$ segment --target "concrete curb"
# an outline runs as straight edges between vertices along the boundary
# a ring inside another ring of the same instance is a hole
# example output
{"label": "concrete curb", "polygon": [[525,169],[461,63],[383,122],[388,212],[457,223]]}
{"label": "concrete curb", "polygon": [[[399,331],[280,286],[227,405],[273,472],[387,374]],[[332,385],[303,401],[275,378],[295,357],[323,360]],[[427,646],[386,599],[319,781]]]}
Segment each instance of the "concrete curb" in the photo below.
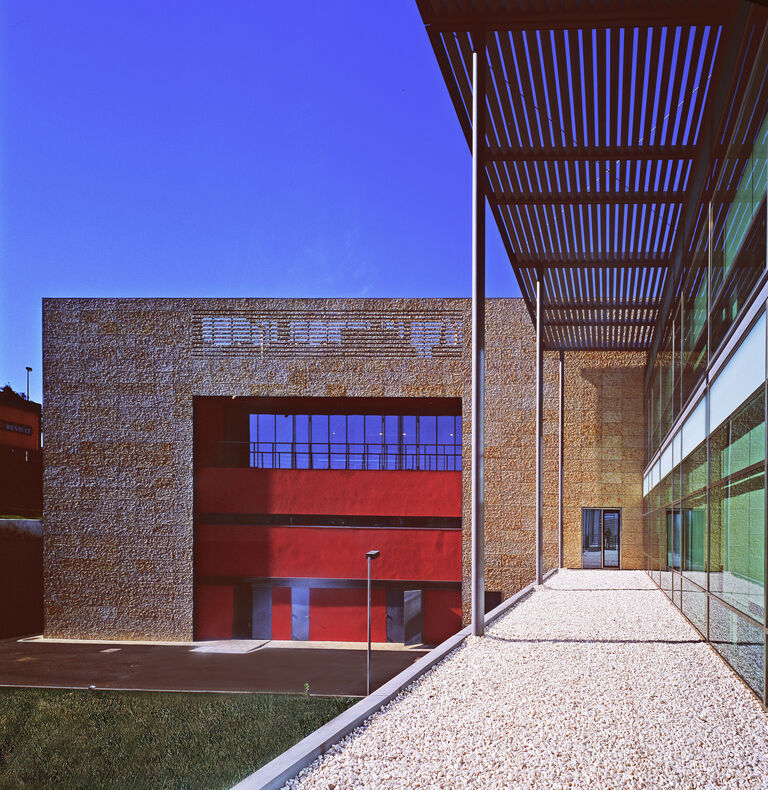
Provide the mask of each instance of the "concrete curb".
{"label": "concrete curb", "polygon": [[[231,790],[277,790],[333,745],[359,726],[368,718],[397,696],[401,691],[420,677],[460,646],[471,633],[471,626],[467,626],[445,641],[375,691],[234,786]],[[485,615],[485,623],[488,627],[492,622],[526,597],[534,590],[536,584],[530,584]],[[559,569],[553,569],[543,576],[545,581]]]}

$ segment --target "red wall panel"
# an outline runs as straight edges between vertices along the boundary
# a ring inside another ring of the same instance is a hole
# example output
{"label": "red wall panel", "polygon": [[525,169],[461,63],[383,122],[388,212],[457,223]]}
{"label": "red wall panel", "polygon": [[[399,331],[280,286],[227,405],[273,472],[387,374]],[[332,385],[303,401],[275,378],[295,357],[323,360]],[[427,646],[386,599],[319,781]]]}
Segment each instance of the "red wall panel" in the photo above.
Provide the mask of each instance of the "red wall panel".
{"label": "red wall panel", "polygon": [[[199,397],[194,399],[194,432],[195,442],[201,441],[206,442],[216,441],[221,442],[223,438],[223,420],[224,398]],[[247,442],[247,437],[243,438]]]}
{"label": "red wall panel", "polygon": [[241,576],[363,579],[367,573],[365,554],[370,549],[380,549],[381,555],[372,565],[374,577],[380,579],[461,581],[461,531],[437,529],[370,529],[234,525],[199,525],[196,530],[196,572],[198,576]]}
{"label": "red wall panel", "polygon": [[234,587],[227,585],[198,585],[195,590],[196,631],[195,638],[200,640],[209,639],[233,639]]}
{"label": "red wall panel", "polygon": [[[367,640],[367,589],[335,589],[319,588],[310,590],[310,641],[344,641],[363,642]],[[373,590],[371,614],[372,630],[372,642],[386,642],[386,596],[384,590]]]}
{"label": "red wall panel", "polygon": [[424,624],[423,641],[428,644],[438,644],[461,629],[461,590],[424,590],[422,597],[422,602],[424,614]]}
{"label": "red wall panel", "polygon": [[204,465],[213,464],[219,465],[222,457],[223,409],[223,399],[204,397],[194,399],[194,425],[195,459],[196,464]]}
{"label": "red wall panel", "polygon": [[313,514],[442,517],[461,517],[461,472],[322,470],[273,470],[242,468],[220,468],[204,467],[198,469],[196,475],[196,508],[199,513]]}
{"label": "red wall panel", "polygon": [[272,639],[279,640],[290,640],[292,635],[291,630],[291,589],[286,587],[275,587],[272,591]]}

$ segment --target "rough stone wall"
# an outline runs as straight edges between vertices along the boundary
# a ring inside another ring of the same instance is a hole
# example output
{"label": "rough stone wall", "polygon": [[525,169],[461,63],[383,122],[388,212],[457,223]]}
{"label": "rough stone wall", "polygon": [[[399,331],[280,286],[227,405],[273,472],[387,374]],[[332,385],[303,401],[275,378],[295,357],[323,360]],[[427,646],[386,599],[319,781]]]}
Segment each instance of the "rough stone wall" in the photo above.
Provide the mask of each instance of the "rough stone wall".
{"label": "rough stone wall", "polygon": [[581,507],[622,508],[621,568],[642,569],[642,477],[643,455],[643,376],[646,359],[645,352],[578,352],[565,355],[564,477],[566,482],[564,500],[564,565],[574,568],[581,568]]}
{"label": "rough stone wall", "polygon": [[[505,599],[531,582],[535,575],[535,364],[535,331],[523,299],[504,300],[489,300],[486,319],[486,441],[485,462],[486,484],[485,528],[486,550],[486,589],[501,591]],[[544,540],[545,568],[555,567],[557,563],[557,491],[558,381],[557,354],[546,353],[544,365]],[[471,592],[471,553],[469,517],[470,479],[464,475],[464,532],[463,583],[466,620]],[[465,436],[469,436],[469,403],[465,403]]]}
{"label": "rough stone wall", "polygon": [[[469,300],[457,299],[367,300],[209,299],[51,299],[43,303],[45,438],[44,511],[46,636],[184,640],[192,639],[193,595],[192,409],[194,396],[463,397],[463,552],[465,620],[469,612],[471,377]],[[534,578],[535,336],[525,305],[521,299],[489,300],[487,314],[486,435],[486,588],[511,595]],[[609,491],[597,485],[621,466],[615,454],[629,453],[621,494],[605,506],[625,506],[625,536],[634,542],[634,511],[636,505],[638,560],[640,529],[642,355],[566,355],[566,563],[574,565],[572,545],[580,544],[580,506],[601,506]],[[458,346],[432,345],[428,354],[402,353],[402,342],[383,321],[373,348],[354,336],[355,322],[381,312],[425,320],[459,314],[464,329]],[[544,480],[545,568],[557,565],[557,354],[545,355],[545,475]],[[294,354],[284,328],[269,320],[290,314],[302,321],[318,318],[338,330],[345,353],[311,338]],[[200,350],[200,314],[213,316],[235,340],[229,348]],[[627,443],[616,443],[610,426],[624,423]],[[259,324],[230,319],[239,312],[260,315]],[[256,324],[266,340],[255,346]],[[614,423],[616,392],[621,408]],[[348,314],[350,323],[332,324]],[[630,372],[611,368],[630,364]],[[633,557],[634,543],[623,556]],[[594,458],[594,470],[583,471]]]}

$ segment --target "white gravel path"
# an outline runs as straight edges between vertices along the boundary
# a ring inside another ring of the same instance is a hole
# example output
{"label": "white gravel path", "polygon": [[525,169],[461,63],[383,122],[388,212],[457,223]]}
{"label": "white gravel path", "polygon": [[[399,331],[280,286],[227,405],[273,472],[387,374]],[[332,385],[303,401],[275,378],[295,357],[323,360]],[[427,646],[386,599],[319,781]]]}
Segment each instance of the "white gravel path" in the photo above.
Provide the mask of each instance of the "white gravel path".
{"label": "white gravel path", "polygon": [[768,788],[768,718],[755,698],[700,638],[642,571],[561,571],[496,623],[483,638],[470,637],[464,645],[292,780],[286,787],[325,790],[345,788],[559,788]]}

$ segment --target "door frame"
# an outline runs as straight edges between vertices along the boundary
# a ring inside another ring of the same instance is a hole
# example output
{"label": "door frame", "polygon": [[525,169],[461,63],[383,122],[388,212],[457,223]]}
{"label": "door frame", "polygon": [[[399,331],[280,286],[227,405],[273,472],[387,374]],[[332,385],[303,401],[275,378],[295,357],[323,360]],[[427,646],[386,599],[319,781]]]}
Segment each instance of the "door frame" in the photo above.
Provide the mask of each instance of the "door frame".
{"label": "door frame", "polygon": [[[582,568],[583,570],[584,521],[584,515],[585,511],[600,511],[600,534],[601,556],[601,564],[600,569],[607,570],[621,570],[623,519],[622,507],[590,507],[582,506],[581,511],[582,516],[580,528],[582,551]],[[619,530],[617,550],[618,552],[618,561],[616,566],[605,566],[604,513],[607,511],[618,513],[619,523]]]}

